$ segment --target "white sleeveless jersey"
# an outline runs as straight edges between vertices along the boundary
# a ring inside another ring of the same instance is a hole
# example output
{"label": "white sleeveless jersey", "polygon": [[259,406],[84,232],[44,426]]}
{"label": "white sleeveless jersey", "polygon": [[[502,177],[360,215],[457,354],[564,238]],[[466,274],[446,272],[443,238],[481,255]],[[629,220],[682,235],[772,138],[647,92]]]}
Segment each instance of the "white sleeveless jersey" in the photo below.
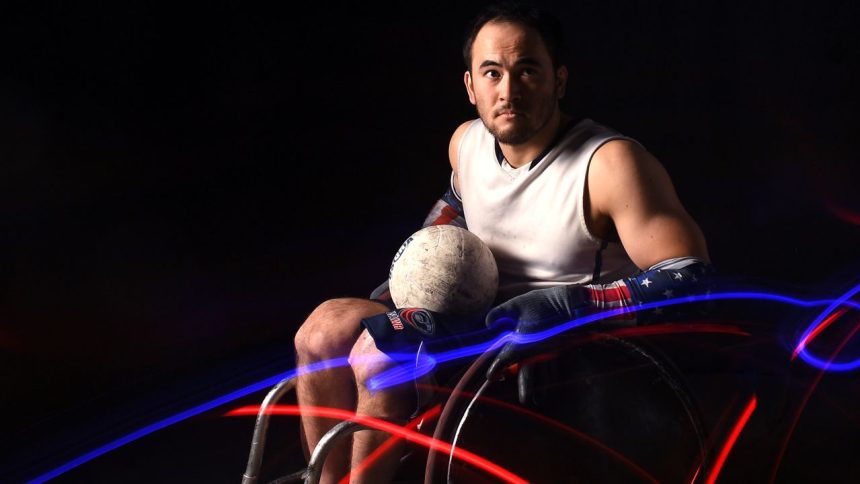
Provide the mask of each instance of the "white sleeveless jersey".
{"label": "white sleeveless jersey", "polygon": [[516,169],[499,163],[495,150],[495,140],[480,119],[475,119],[465,132],[458,147],[458,180],[467,227],[487,244],[494,254],[499,270],[499,299],[506,299],[533,289],[563,284],[613,281],[631,275],[638,270],[619,243],[603,241],[592,235],[586,227],[583,205],[587,169],[593,154],[602,144],[614,139],[629,139],[587,118],[570,128],[541,159]]}

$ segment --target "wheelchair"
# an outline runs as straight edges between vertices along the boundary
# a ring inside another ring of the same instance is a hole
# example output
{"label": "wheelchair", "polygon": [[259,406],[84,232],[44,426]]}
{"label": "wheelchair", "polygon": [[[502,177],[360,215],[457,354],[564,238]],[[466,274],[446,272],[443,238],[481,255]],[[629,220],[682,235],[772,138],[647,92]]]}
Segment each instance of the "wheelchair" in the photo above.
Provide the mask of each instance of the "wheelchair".
{"label": "wheelchair", "polygon": [[[743,356],[705,352],[694,337],[675,334],[660,337],[631,335],[609,332],[564,335],[507,370],[509,377],[499,381],[487,381],[485,373],[496,352],[491,349],[464,366],[446,372],[444,391],[437,391],[432,401],[418,402],[423,409],[434,403],[445,404],[437,421],[421,425],[421,432],[451,446],[447,453],[415,446],[403,457],[394,482],[467,483],[499,482],[500,478],[458,458],[458,449],[467,449],[529,482],[704,482],[704,471],[714,461],[719,433],[724,432],[725,418],[713,403],[714,398],[749,387],[742,370]],[[279,402],[295,385],[292,379],[278,383],[267,395],[258,414],[243,484],[258,483],[270,417],[266,409]],[[325,459],[334,442],[370,427],[346,420],[328,431],[310,455],[307,468],[269,482],[318,482]],[[729,347],[738,341],[738,335],[717,335],[721,342],[713,342],[714,334],[698,337],[699,343]]]}

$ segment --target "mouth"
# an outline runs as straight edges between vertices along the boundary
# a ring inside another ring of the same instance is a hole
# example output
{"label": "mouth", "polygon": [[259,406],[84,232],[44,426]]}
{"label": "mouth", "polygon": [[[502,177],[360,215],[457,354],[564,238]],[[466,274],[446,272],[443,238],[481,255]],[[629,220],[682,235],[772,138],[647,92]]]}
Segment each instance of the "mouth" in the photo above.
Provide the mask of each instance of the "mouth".
{"label": "mouth", "polygon": [[497,117],[500,117],[504,119],[512,119],[524,116],[521,112],[517,111],[510,110],[506,110],[498,113]]}

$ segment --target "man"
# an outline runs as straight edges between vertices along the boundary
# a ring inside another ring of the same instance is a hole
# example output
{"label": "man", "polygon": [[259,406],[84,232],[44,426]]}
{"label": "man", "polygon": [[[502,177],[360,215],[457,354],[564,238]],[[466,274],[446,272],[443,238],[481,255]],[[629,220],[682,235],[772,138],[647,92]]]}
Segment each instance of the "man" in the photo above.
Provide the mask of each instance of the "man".
{"label": "man", "polygon": [[[561,30],[557,21],[534,9],[515,6],[490,7],[478,17],[463,49],[467,67],[464,80],[469,100],[477,109],[480,119],[463,123],[453,134],[449,146],[453,190],[436,205],[444,224],[464,214],[466,226],[491,247],[500,269],[500,304],[488,313],[487,324],[509,319],[522,332],[540,330],[552,321],[568,319],[581,309],[633,304],[650,298],[651,278],[660,279],[660,291],[674,280],[684,282],[697,279],[691,268],[707,264],[708,256],[704,237],[692,218],[685,212],[662,165],[639,144],[589,120],[575,120],[560,110],[559,101],[565,94],[568,71],[561,61]],[[327,301],[312,312],[295,337],[299,365],[350,355],[350,368],[334,368],[300,377],[296,386],[300,405],[354,409],[360,414],[380,418],[406,419],[414,408],[413,388],[407,384],[376,392],[368,391],[367,379],[394,366],[363,327],[374,328],[370,321],[384,321],[388,307],[378,300],[340,299]],[[367,431],[354,434],[352,444],[343,441],[328,457],[323,472],[323,482],[335,482],[360,463],[389,435]],[[391,451],[357,479],[363,482],[383,482],[391,478],[400,455]],[[336,421],[307,416],[301,421],[310,450]],[[684,287],[666,287],[667,295]],[[631,278],[639,270],[647,271]]]}

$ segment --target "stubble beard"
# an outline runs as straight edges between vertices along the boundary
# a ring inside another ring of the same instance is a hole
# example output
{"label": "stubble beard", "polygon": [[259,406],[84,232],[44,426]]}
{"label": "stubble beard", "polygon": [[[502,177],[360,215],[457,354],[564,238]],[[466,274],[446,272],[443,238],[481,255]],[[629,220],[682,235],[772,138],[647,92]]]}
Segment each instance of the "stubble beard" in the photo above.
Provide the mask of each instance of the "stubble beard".
{"label": "stubble beard", "polygon": [[509,145],[519,145],[525,143],[548,124],[552,116],[554,106],[558,103],[557,97],[553,94],[545,106],[545,114],[544,119],[540,120],[537,126],[530,123],[528,118],[526,118],[527,123],[522,126],[516,126],[504,132],[499,129],[494,122],[496,118],[493,115],[493,110],[487,116],[481,109],[476,107],[480,118],[487,129],[499,143]]}

